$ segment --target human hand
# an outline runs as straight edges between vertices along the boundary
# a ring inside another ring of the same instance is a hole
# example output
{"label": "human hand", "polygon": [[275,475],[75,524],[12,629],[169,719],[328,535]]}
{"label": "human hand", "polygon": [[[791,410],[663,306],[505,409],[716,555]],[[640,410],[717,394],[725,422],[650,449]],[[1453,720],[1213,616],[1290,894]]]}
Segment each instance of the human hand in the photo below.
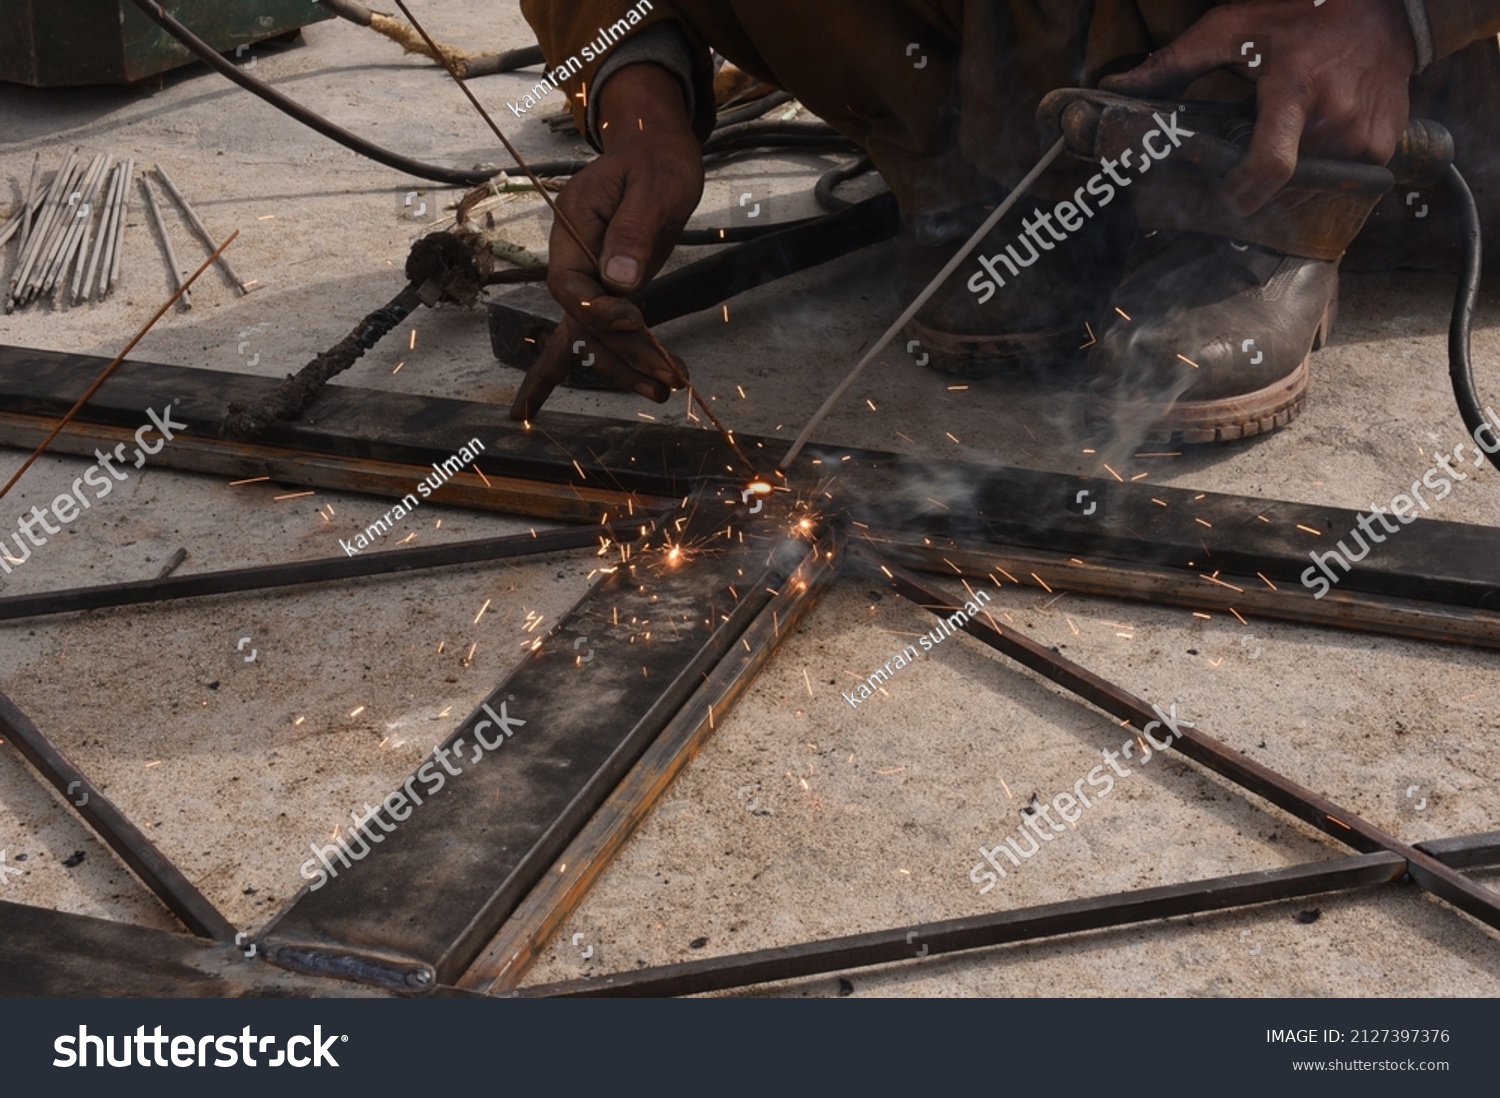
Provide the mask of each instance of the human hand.
{"label": "human hand", "polygon": [[[1245,217],[1264,207],[1295,173],[1299,153],[1383,165],[1392,158],[1407,124],[1410,107],[1408,83],[1417,63],[1416,45],[1404,4],[1397,0],[1247,0],[1213,8],[1180,37],[1129,72],[1101,80],[1102,89],[1131,96],[1170,98],[1213,69],[1229,69],[1256,82],[1257,118],[1248,154],[1225,180],[1222,194],[1229,207]],[[1260,39],[1261,47],[1246,55],[1241,48]]]}
{"label": "human hand", "polygon": [[[559,222],[553,224],[550,241],[548,288],[567,316],[525,379],[510,411],[514,419],[531,419],[569,371],[574,347],[582,339],[598,373],[615,385],[663,403],[687,375],[679,359],[674,372],[648,337],[640,311],[627,299],[661,269],[701,198],[704,178],[701,147],[691,128],[678,79],[657,65],[645,63],[623,67],[608,80],[599,102],[604,153],[570,181],[558,197],[558,206],[589,247],[583,248]],[[596,268],[589,251],[599,258],[603,272]]]}

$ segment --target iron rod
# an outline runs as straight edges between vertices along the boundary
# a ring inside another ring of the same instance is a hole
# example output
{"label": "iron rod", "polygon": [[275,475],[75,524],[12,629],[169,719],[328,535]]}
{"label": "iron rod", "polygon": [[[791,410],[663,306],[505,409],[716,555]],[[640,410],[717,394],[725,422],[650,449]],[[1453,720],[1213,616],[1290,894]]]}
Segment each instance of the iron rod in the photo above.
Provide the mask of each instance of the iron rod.
{"label": "iron rod", "polygon": [[[177,203],[189,224],[193,227],[205,243],[212,249],[215,244],[215,238],[206,227],[186,198],[177,187],[161,164],[157,163],[154,168],[158,178],[166,190]],[[221,256],[219,262],[221,267],[231,280],[236,283],[242,294],[248,294],[250,290],[249,286],[234,270],[226,256]]]}
{"label": "iron rod", "polygon": [[233,941],[236,929],[161,851],[68,759],[6,695],[0,693],[0,730],[32,765],[50,782],[143,882],[195,935],[220,941]]}
{"label": "iron rod", "polygon": [[630,540],[652,521],[646,516],[607,524],[460,542],[447,545],[393,550],[349,556],[136,581],[0,598],[0,621],[216,595],[257,591],[536,555],[596,546],[602,538]]}

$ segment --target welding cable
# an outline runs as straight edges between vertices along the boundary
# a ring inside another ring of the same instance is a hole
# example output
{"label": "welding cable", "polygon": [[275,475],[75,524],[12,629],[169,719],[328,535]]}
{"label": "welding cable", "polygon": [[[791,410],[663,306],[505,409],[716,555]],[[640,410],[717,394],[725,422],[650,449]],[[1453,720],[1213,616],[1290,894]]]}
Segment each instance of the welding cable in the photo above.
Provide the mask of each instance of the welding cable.
{"label": "welding cable", "polygon": [[[1449,330],[1449,371],[1454,395],[1463,421],[1480,451],[1484,452],[1492,465],[1496,465],[1496,457],[1479,442],[1479,431],[1488,424],[1475,387],[1471,358],[1471,337],[1473,320],[1480,288],[1483,253],[1480,217],[1472,192],[1458,168],[1450,164],[1444,175],[1444,186],[1457,205],[1463,242],[1463,255],[1460,278]],[[1491,424],[1492,435],[1497,429]]]}
{"label": "welding cable", "polygon": [[471,187],[484,183],[500,171],[464,171],[428,165],[382,148],[342,128],[292,100],[230,62],[168,13],[154,0],[133,0],[136,7],[202,61],[232,81],[313,130],[335,141],[354,152],[405,174],[443,184]]}

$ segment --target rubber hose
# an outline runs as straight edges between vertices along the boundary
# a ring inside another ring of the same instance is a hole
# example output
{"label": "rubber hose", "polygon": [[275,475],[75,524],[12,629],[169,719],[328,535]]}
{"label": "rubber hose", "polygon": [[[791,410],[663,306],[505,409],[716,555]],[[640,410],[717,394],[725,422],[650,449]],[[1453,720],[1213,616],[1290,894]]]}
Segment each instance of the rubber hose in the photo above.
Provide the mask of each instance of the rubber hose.
{"label": "rubber hose", "polygon": [[488,181],[500,172],[463,171],[428,165],[382,148],[340,127],[290,99],[227,60],[168,13],[154,0],[133,0],[137,8],[201,60],[234,82],[320,134],[333,140],[354,152],[400,172],[429,181],[456,186],[474,187]]}
{"label": "rubber hose", "polygon": [[1488,423],[1475,387],[1471,357],[1471,331],[1480,288],[1483,255],[1480,216],[1472,193],[1457,166],[1449,166],[1442,181],[1458,208],[1463,244],[1462,268],[1449,330],[1449,371],[1454,395],[1462,419],[1480,451],[1485,453],[1491,465],[1496,465],[1495,455],[1485,449],[1479,440],[1479,430]]}

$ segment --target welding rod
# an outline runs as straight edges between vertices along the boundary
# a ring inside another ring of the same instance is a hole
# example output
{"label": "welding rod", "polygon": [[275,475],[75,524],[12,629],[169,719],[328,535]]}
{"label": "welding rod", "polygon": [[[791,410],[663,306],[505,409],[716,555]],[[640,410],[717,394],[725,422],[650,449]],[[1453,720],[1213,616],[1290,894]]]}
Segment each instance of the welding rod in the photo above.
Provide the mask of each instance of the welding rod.
{"label": "welding rod", "polygon": [[4,245],[18,230],[22,233],[18,249],[18,254],[24,254],[28,243],[30,225],[35,205],[39,171],[40,157],[39,152],[35,158],[27,196],[19,214],[10,221],[0,233],[0,246]]}
{"label": "welding rod", "polygon": [[[161,237],[175,283],[175,288],[182,289],[184,285],[184,276],[169,237],[161,211],[149,182],[148,174],[142,173],[142,188],[145,195],[150,215]],[[191,292],[183,292],[181,300],[184,308],[191,308]]]}
{"label": "welding rod", "polygon": [[[91,199],[90,215],[84,218],[84,230],[77,255],[71,287],[66,286],[66,277],[59,289],[66,304],[71,297],[72,303],[77,304],[86,269],[90,269],[90,254],[92,250],[95,262],[102,247],[104,222],[107,214],[108,196],[113,189],[114,182],[110,169],[115,166],[112,158],[97,183]],[[99,229],[96,243],[95,227]]]}
{"label": "welding rod", "polygon": [[60,282],[64,282],[68,270],[93,210],[93,206],[97,185],[103,176],[111,157],[105,154],[98,154],[92,162],[80,188],[75,192],[78,202],[75,207],[70,200],[67,227],[59,253],[53,260],[39,289],[40,294],[54,294]]}
{"label": "welding rod", "polygon": [[793,463],[814,433],[874,358],[884,350],[937,292],[948,279],[1063,151],[1066,145],[1065,139],[1059,139],[1042,157],[1038,163],[994,211],[883,335],[855,366],[814,415],[782,459],[777,472],[785,479]]}
{"label": "welding rod", "polygon": [[28,250],[19,260],[11,282],[6,312],[10,312],[19,303],[25,281],[40,252],[44,247],[44,241],[49,232],[56,210],[56,198],[67,186],[77,155],[77,150],[73,150],[59,169],[43,199],[28,245]]}
{"label": "welding rod", "polygon": [[29,243],[31,226],[35,215],[39,197],[38,190],[40,179],[40,152],[35,154],[33,167],[28,190],[26,205],[23,209],[23,215],[26,219],[21,226],[21,237],[18,254],[23,253]]}
{"label": "welding rod", "polygon": [[[160,163],[156,163],[155,170],[159,180],[177,203],[188,221],[211,250],[216,246],[216,239],[209,231],[188,202],[186,198],[176,186]],[[251,293],[251,287],[236,274],[226,256],[221,256],[219,262],[223,270],[238,286],[242,294]]]}
{"label": "welding rod", "polygon": [[70,251],[82,224],[78,214],[87,207],[86,194],[103,163],[103,154],[96,154],[72,188],[67,200],[59,212],[58,224],[54,229],[55,241],[45,261],[33,275],[31,294],[33,299],[47,292],[55,283],[59,268]]}
{"label": "welding rod", "polygon": [[17,305],[29,302],[34,296],[38,279],[45,270],[66,227],[66,204],[63,196],[74,190],[85,169],[81,161],[71,158],[66,177],[56,180],[53,193],[50,197],[43,230],[34,236],[30,258],[19,275],[21,282],[16,298]]}
{"label": "welding rod", "polygon": [[114,210],[118,195],[124,163],[116,165],[110,178],[106,196],[100,216],[98,238],[88,263],[86,272],[81,258],[72,292],[74,305],[90,295],[98,269],[112,239]]}
{"label": "welding rod", "polygon": [[115,239],[111,252],[107,277],[101,274],[100,296],[105,298],[112,289],[120,273],[125,228],[128,215],[130,187],[136,163],[133,158],[128,160],[116,220]]}

